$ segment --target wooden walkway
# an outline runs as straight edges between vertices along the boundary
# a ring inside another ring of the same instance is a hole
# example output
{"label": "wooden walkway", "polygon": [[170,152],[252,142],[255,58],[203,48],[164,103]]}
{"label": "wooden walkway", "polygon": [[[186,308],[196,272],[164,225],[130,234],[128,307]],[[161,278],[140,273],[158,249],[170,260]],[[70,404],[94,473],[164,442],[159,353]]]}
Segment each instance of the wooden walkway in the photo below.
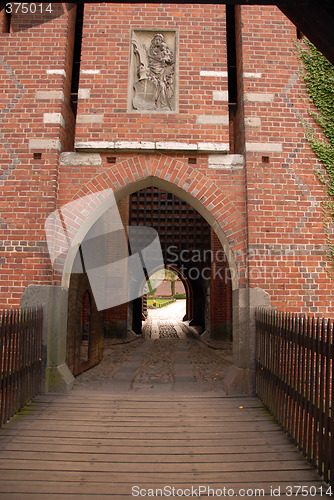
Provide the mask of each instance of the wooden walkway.
{"label": "wooden walkway", "polygon": [[273,498],[272,488],[284,498],[288,487],[294,487],[294,498],[299,484],[313,493],[316,486],[318,494],[312,498],[321,498],[320,489],[326,487],[268,415],[256,398],[227,398],[215,396],[185,396],[181,394],[133,394],[121,395],[98,393],[78,393],[74,392],[68,396],[44,395],[37,398],[22,415],[17,416],[0,432],[0,498],[8,500],[35,499],[128,499],[136,497],[162,497],[154,489],[166,487],[165,496],[175,488],[174,497],[182,496],[208,498],[229,497],[235,495],[249,496]]}

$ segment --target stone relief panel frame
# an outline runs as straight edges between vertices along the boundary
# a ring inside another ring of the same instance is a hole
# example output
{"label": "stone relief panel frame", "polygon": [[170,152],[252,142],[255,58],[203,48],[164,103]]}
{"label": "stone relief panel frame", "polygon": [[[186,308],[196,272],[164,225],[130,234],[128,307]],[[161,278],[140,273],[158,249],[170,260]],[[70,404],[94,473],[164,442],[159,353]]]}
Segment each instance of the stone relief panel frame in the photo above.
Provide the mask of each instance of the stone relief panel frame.
{"label": "stone relief panel frame", "polygon": [[156,112],[160,113],[177,112],[178,108],[178,35],[176,30],[132,29],[130,43],[129,74],[128,103],[128,112],[152,113]]}

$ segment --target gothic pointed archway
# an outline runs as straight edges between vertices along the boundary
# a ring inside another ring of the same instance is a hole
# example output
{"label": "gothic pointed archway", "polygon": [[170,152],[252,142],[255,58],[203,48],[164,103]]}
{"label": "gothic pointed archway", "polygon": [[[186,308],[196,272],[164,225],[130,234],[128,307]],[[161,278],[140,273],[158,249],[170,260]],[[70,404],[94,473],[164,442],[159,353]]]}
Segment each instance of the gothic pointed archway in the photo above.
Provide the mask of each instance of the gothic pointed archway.
{"label": "gothic pointed archway", "polygon": [[[113,206],[123,200],[132,193],[152,186],[173,194],[197,210],[210,226],[212,231],[224,252],[232,290],[233,340],[233,359],[237,377],[241,376],[243,389],[252,393],[255,359],[255,336],[253,320],[253,312],[257,305],[269,305],[268,295],[260,289],[249,289],[247,285],[247,252],[246,224],[241,205],[237,207],[226,191],[214,183],[199,170],[180,160],[162,154],[130,156],[92,178],[79,191],[70,185],[65,198],[60,200],[59,219],[62,226],[67,228],[71,241],[71,245],[62,266],[61,281],[55,276],[55,282],[61,284],[63,302],[70,291],[70,283],[76,256],[81,243],[97,221],[103,220],[104,214]],[[59,329],[59,345],[68,347],[67,331],[63,327]],[[92,331],[92,343],[96,356],[95,362],[99,361],[101,353],[100,339],[95,344]],[[68,315],[72,314],[69,307]]]}
{"label": "gothic pointed archway", "polygon": [[[98,219],[113,203],[118,202],[134,192],[151,186],[159,188],[177,196],[196,209],[208,223],[216,234],[225,251],[231,272],[232,289],[246,288],[247,260],[246,224],[244,215],[241,210],[237,208],[227,193],[215,184],[198,170],[180,160],[163,155],[141,155],[127,159],[98,175],[88,182],[67,201],[77,201],[87,196],[108,190],[112,191],[114,198],[106,196],[102,201],[98,196],[87,208],[84,214],[73,211],[73,217],[79,227],[72,242],[72,247],[79,243]],[[62,285],[68,288],[68,282],[75,256],[70,253],[67,258],[62,278]],[[68,213],[69,225],[72,214]]]}

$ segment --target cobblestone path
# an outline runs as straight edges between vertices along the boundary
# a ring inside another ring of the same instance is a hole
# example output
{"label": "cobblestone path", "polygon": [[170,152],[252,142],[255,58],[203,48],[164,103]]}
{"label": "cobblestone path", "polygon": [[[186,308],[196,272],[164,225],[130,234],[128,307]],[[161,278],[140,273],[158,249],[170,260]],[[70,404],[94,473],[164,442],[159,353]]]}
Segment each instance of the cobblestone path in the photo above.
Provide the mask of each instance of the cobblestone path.
{"label": "cobblestone path", "polygon": [[188,394],[210,392],[224,396],[223,384],[224,372],[230,365],[232,358],[231,343],[227,342],[223,349],[213,349],[200,341],[196,331],[183,322],[165,317],[148,319],[143,329],[143,336],[129,343],[116,343],[112,340],[105,339],[103,362],[77,377],[74,391],[88,390],[114,393],[135,392],[148,392],[181,393]]}

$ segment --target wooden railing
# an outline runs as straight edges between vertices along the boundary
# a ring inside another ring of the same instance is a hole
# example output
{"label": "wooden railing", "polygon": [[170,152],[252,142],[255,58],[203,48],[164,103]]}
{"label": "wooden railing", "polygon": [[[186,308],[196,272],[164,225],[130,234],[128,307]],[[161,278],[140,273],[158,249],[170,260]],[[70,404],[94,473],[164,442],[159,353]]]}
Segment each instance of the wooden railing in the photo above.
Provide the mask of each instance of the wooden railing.
{"label": "wooden railing", "polygon": [[0,314],[0,343],[1,365],[0,406],[0,427],[4,424],[17,412],[35,396],[40,392],[41,388],[42,362],[42,341],[43,313],[42,308],[35,308],[33,309],[21,309],[3,310]]}
{"label": "wooden railing", "polygon": [[258,309],[256,315],[256,333],[257,337],[256,354],[256,391],[265,406],[307,459],[318,471],[325,481],[334,486],[334,416],[333,412],[334,396],[334,352],[333,335],[334,329],[329,320],[309,318],[301,315],[278,313],[272,310]]}

